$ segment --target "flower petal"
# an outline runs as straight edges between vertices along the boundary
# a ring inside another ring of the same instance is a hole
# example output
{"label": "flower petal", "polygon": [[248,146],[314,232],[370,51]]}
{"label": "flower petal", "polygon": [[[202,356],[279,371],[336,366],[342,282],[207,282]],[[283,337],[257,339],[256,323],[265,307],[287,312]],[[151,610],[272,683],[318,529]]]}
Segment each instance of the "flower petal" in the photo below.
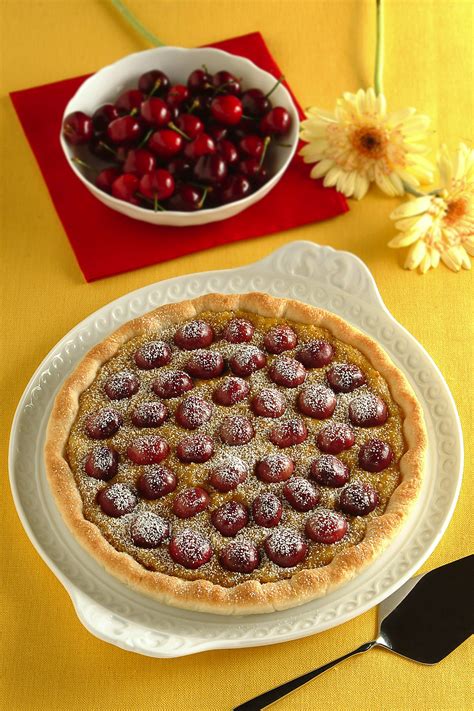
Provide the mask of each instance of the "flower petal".
{"label": "flower petal", "polygon": [[405,233],[400,233],[395,237],[388,243],[388,247],[393,248],[400,248],[408,246],[412,244],[420,238],[419,232],[410,231]]}
{"label": "flower petal", "polygon": [[418,268],[427,251],[425,243],[422,241],[418,241],[410,250],[407,256],[404,267],[411,270]]}
{"label": "flower petal", "polygon": [[418,197],[402,204],[392,211],[389,217],[393,220],[420,214],[426,212],[430,207],[432,203],[433,197],[427,195],[422,197]]}
{"label": "flower petal", "polygon": [[330,159],[323,159],[313,167],[310,174],[311,178],[315,179],[320,178],[325,175],[328,170],[334,165],[334,161]]}

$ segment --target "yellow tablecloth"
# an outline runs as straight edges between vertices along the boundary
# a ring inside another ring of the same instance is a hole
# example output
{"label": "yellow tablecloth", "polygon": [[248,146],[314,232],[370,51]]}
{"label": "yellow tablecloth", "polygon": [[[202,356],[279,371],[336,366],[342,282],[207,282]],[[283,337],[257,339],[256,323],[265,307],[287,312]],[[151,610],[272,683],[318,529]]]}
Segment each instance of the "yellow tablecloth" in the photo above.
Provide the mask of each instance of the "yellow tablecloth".
{"label": "yellow tablecloth", "polygon": [[[90,72],[146,45],[118,16],[109,3],[92,0],[4,0],[0,7],[2,28],[2,138],[0,146],[3,170],[2,291],[3,391],[0,412],[3,427],[2,456],[2,515],[0,529],[3,551],[1,622],[3,675],[2,708],[20,710],[95,709],[152,710],[225,710],[262,691],[347,652],[375,635],[375,610],[318,636],[271,647],[206,653],[177,660],[155,660],[124,652],[92,637],[78,622],[68,595],[31,546],[19,522],[8,489],[6,456],[8,433],[15,406],[33,370],[52,346],[75,324],[97,308],[128,291],[171,276],[246,264],[297,238],[353,251],[368,264],[390,311],[424,345],[444,374],[457,403],[468,445],[464,484],[454,517],[442,541],[423,567],[424,571],[467,554],[472,546],[472,381],[472,273],[453,274],[443,267],[423,277],[401,270],[402,256],[385,248],[393,232],[387,215],[398,202],[373,191],[362,203],[351,202],[351,213],[335,220],[252,241],[219,248],[88,285],[83,280],[35,162],[6,95],[8,91]],[[129,0],[129,6],[145,24],[169,44],[192,46],[260,29],[303,105],[316,104],[330,109],[340,92],[371,84],[374,48],[374,2],[342,0]],[[433,118],[435,137],[454,146],[461,139],[472,142],[474,4],[469,0],[386,0],[386,92],[393,109],[412,104]],[[436,667],[425,667],[377,650],[347,662],[281,702],[277,709],[470,709],[468,678],[473,646],[468,642]]]}

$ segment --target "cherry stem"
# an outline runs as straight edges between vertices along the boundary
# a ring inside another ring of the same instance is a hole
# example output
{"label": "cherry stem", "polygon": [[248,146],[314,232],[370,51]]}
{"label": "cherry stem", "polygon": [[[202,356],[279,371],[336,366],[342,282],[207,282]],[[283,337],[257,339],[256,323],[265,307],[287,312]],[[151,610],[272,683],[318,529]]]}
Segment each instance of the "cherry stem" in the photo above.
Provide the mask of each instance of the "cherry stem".
{"label": "cherry stem", "polygon": [[209,192],[209,188],[207,186],[204,190],[203,196],[198,204],[198,209],[202,209],[205,202],[207,196]]}
{"label": "cherry stem", "polygon": [[99,141],[98,145],[102,147],[109,152],[115,157],[117,157],[117,153],[106,143],[102,141]]}
{"label": "cherry stem", "polygon": [[72,156],[74,157],[71,157],[71,161],[76,164],[89,170],[94,170],[94,168],[76,156]]}
{"label": "cherry stem", "polygon": [[169,122],[167,127],[176,132],[184,138],[189,141],[193,140],[189,136],[176,126],[173,122]]}
{"label": "cherry stem", "polygon": [[271,95],[282,82],[285,78],[283,74],[277,81],[270,91],[265,95],[265,98],[268,99]]}
{"label": "cherry stem", "polygon": [[189,107],[187,112],[190,114],[199,106],[199,102],[195,99]]}
{"label": "cherry stem", "polygon": [[129,116],[135,116],[138,112],[138,108],[136,107],[134,107],[130,112]]}
{"label": "cherry stem", "polygon": [[153,204],[155,213],[156,212],[161,211],[165,211],[163,207],[159,204],[157,197],[157,193],[155,191],[154,195]]}
{"label": "cherry stem", "polygon": [[[166,211],[164,207],[158,203],[157,199],[157,195],[158,194],[154,193],[154,199],[152,199],[148,197],[142,193],[138,191],[135,194],[135,195],[146,202],[150,204],[153,204],[155,211]],[[155,207],[156,204],[156,209]]]}
{"label": "cherry stem", "polygon": [[162,81],[161,79],[157,79],[155,82],[153,87],[151,91],[148,96],[148,98],[151,98],[159,89],[161,85]]}
{"label": "cherry stem", "polygon": [[[233,84],[233,80],[228,80],[230,81],[225,82],[217,87],[215,90],[213,94],[213,98],[218,94],[224,92],[226,87],[227,87]],[[241,83],[242,79],[242,78],[238,79]]]}
{"label": "cherry stem", "polygon": [[260,119],[257,117],[251,116],[243,114],[242,113],[242,118],[246,119],[247,120],[257,121]]}
{"label": "cherry stem", "polygon": [[266,138],[265,136],[263,148],[259,163],[259,169],[261,169],[262,168],[266,153],[269,145],[271,141],[271,137],[267,136]]}
{"label": "cherry stem", "polygon": [[139,149],[143,148],[144,145],[146,145],[149,139],[153,133],[155,131],[152,129],[150,129],[146,134],[142,141],[139,143],[138,148]]}

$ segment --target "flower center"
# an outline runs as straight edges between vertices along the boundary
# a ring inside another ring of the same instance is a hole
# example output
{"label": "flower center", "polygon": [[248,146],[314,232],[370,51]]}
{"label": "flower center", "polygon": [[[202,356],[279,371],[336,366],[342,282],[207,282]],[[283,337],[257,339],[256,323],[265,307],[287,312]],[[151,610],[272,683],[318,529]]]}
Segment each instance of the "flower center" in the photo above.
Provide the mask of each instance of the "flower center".
{"label": "flower center", "polygon": [[446,212],[444,218],[445,223],[452,226],[453,225],[466,215],[468,207],[466,198],[459,198],[456,200],[452,201],[447,204]]}
{"label": "flower center", "polygon": [[352,135],[352,143],[353,147],[365,156],[374,159],[382,158],[385,154],[385,150],[387,141],[383,132],[377,128],[364,126],[354,131]]}

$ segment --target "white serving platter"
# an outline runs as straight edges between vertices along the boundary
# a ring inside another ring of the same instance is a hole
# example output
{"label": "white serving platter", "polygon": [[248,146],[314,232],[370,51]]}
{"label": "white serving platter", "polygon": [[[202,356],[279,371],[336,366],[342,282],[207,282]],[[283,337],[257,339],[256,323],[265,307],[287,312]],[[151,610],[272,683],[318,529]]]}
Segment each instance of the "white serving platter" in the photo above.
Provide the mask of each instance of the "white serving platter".
{"label": "white serving platter", "polygon": [[[32,377],[20,401],[13,421],[9,456],[11,488],[18,514],[33,545],[69,593],[81,623],[94,635],[123,649],[150,656],[164,658],[176,657],[213,649],[249,647],[277,643],[311,635],[342,623],[368,610],[395,591],[423,564],[438,543],[452,516],[461,484],[463,460],[462,432],[456,408],[446,382],[426,351],[389,313],[366,266],[354,255],[299,240],[246,267],[184,276],[145,286],[106,305],[72,329],[45,358]],[[358,577],[326,597],[293,609],[261,615],[229,617],[181,610],[164,605],[133,591],[107,573],[82,549],[66,528],[50,495],[43,462],[43,447],[47,420],[58,388],[85,353],[95,344],[125,322],[164,303],[175,302],[209,292],[241,293],[254,290],[294,298],[333,311],[376,339],[408,377],[423,407],[429,438],[429,457],[421,496],[404,529],[383,554]]]}

